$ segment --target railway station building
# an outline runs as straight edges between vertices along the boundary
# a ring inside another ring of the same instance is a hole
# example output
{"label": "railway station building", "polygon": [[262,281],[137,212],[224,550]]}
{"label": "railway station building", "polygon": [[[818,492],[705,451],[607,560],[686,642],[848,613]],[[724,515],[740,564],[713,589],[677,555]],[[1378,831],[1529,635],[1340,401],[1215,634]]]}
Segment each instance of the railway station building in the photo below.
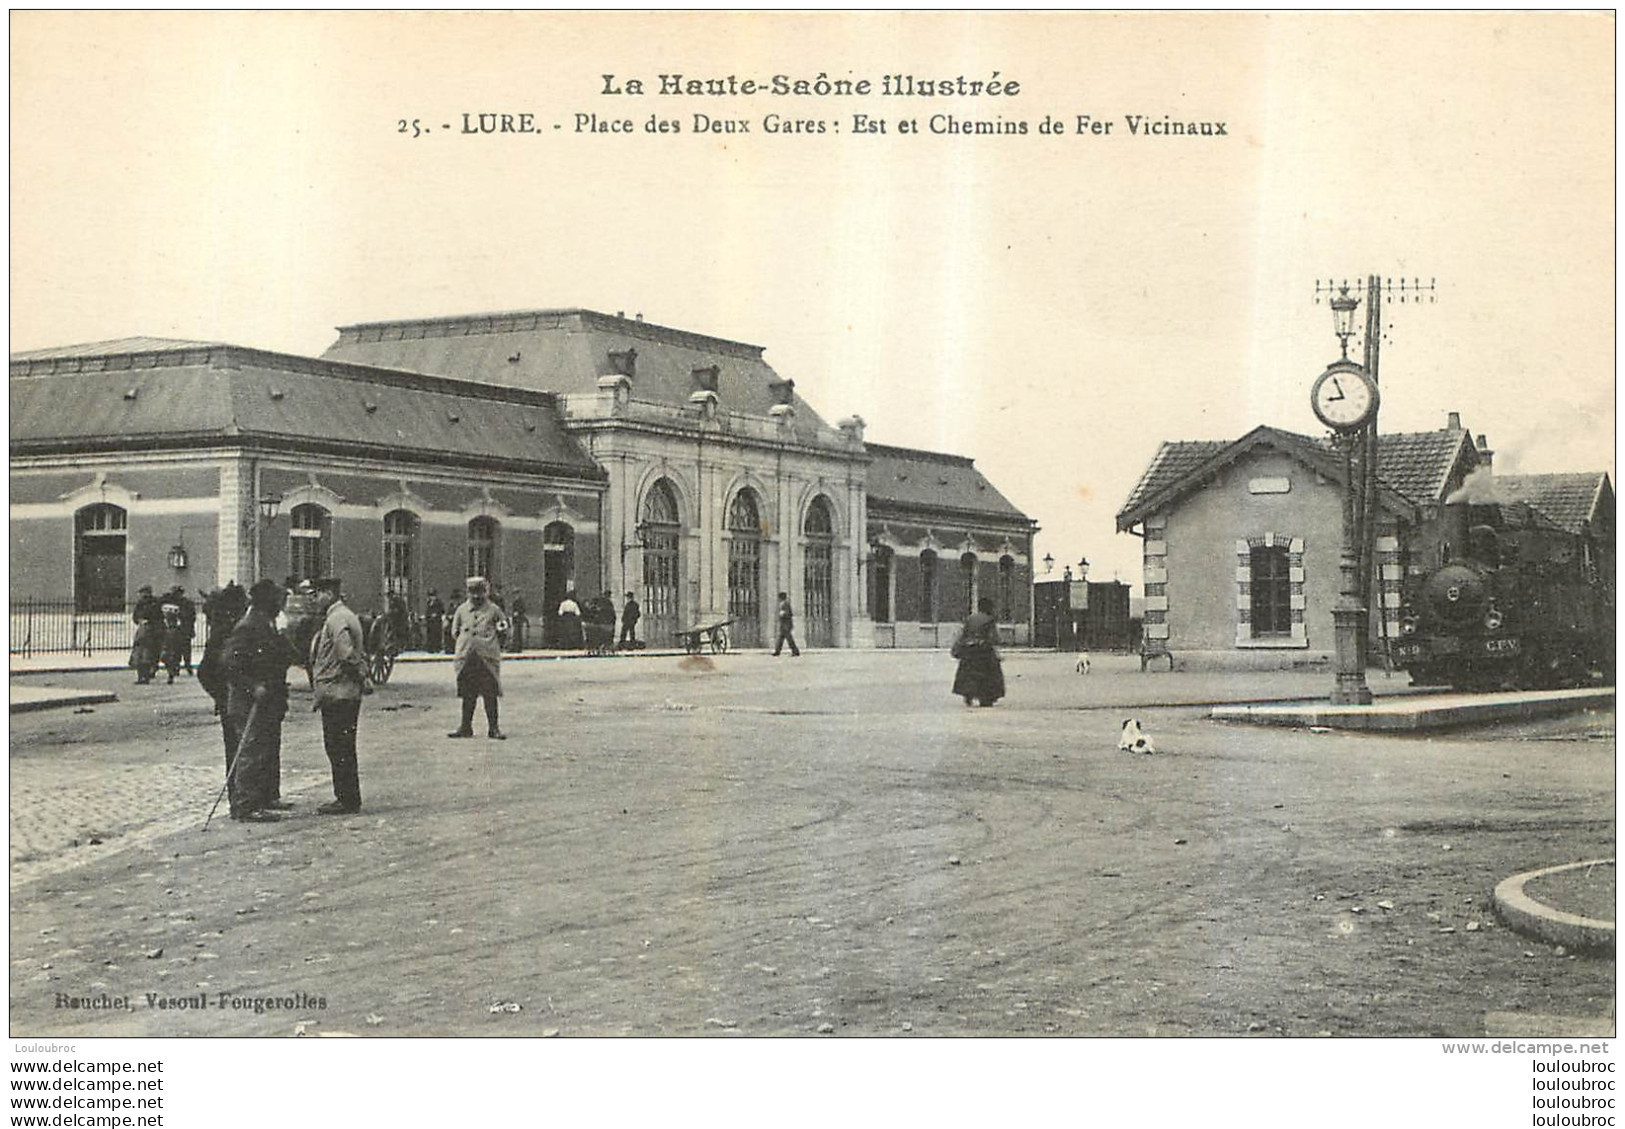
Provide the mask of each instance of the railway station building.
{"label": "railway station building", "polygon": [[764,358],[764,347],[576,308],[346,325],[319,359],[208,342],[139,338],[17,353],[11,357],[11,600],[60,600],[76,617],[121,614],[141,585],[202,592],[232,579],[342,576],[352,606],[377,611],[391,593],[421,613],[431,588],[452,602],[468,574],[488,575],[510,604],[521,598],[545,645],[563,594],[635,593],[644,611],[640,636],[662,646],[676,629],[729,618],[736,646],[771,643],[779,591],[790,594],[799,636],[811,647],[948,646],[956,624],[980,595],[994,596],[1007,640],[1030,640],[1033,524],[964,457],[870,444],[856,415],[829,424]]}
{"label": "railway station building", "polygon": [[[1242,665],[1285,666],[1328,661],[1333,651],[1333,608],[1340,591],[1344,465],[1327,440],[1261,425],[1235,441],[1164,441],[1116,517],[1117,529],[1143,539],[1144,644],[1182,657],[1193,653]],[[1483,436],[1476,441],[1452,412],[1446,428],[1433,432],[1385,434],[1380,437],[1375,569],[1367,606],[1372,609],[1371,640],[1397,637],[1401,583],[1415,532],[1474,471],[1493,457]]]}

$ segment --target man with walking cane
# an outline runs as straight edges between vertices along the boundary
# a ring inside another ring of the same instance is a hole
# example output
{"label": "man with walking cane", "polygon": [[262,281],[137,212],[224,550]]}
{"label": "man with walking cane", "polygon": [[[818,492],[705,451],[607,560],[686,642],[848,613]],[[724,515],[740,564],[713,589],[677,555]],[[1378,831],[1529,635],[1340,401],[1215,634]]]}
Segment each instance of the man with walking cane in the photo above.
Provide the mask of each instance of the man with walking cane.
{"label": "man with walking cane", "polygon": [[358,813],[361,806],[356,744],[360,709],[365,685],[363,635],[359,617],[343,602],[338,579],[316,581],[316,611],[324,620],[312,640],[309,660],[315,707],[321,714],[325,749],[331,764],[335,800],[317,807],[318,814],[329,815]]}
{"label": "man with walking cane", "polygon": [[294,660],[290,644],[276,629],[275,620],[285,593],[269,578],[258,580],[249,591],[249,611],[232,631],[225,648],[224,667],[228,684],[227,717],[239,735],[239,745],[228,775],[227,787],[231,819],[246,822],[274,822],[279,818],[273,811],[292,806],[280,799],[280,744],[282,721],[287,709],[287,670]]}

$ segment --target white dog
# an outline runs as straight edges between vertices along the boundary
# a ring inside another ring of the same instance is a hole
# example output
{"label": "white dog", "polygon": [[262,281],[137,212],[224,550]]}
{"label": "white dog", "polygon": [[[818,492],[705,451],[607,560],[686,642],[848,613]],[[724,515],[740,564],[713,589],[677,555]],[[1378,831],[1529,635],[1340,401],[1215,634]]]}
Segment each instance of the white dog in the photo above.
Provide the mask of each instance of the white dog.
{"label": "white dog", "polygon": [[1124,721],[1118,745],[1118,750],[1136,753],[1152,754],[1157,751],[1152,739],[1142,731],[1139,722],[1135,719],[1129,719]]}
{"label": "white dog", "polygon": [[1086,675],[1090,673],[1091,665],[1090,657],[1089,653],[1085,652],[1079,655],[1076,664],[1076,673],[1080,675]]}

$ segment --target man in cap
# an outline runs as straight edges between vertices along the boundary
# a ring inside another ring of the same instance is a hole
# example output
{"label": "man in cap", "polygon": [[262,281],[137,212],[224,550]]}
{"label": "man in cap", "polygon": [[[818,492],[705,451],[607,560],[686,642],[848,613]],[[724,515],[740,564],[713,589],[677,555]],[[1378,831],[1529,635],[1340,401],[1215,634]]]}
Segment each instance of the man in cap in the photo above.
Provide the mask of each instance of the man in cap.
{"label": "man in cap", "polygon": [[488,597],[488,584],[483,577],[469,577],[467,583],[468,599],[453,613],[451,630],[455,640],[454,665],[462,712],[459,728],[447,735],[453,738],[473,737],[472,724],[476,699],[483,699],[488,728],[488,737],[497,740],[506,739],[499,726],[500,666],[503,639],[510,628],[506,616]]}
{"label": "man in cap", "polygon": [[197,668],[198,683],[213,700],[215,713],[221,721],[225,752],[226,770],[229,776],[241,734],[233,727],[228,710],[229,684],[224,668],[224,658],[229,636],[247,610],[247,593],[234,579],[223,588],[208,595],[205,600],[206,638],[202,659]]}
{"label": "man in cap", "polygon": [[282,722],[287,706],[287,671],[294,657],[287,639],[276,630],[275,619],[283,604],[284,592],[276,582],[268,578],[257,581],[249,591],[249,609],[231,633],[226,645],[224,667],[229,686],[227,712],[240,743],[227,781],[231,818],[251,822],[272,822],[278,818],[272,810],[291,806],[280,800],[280,743]]}
{"label": "man in cap", "polygon": [[622,610],[620,647],[634,649],[639,646],[636,629],[641,615],[641,610],[632,590],[625,593],[625,602]]}
{"label": "man in cap", "polygon": [[343,601],[339,579],[332,578],[316,581],[312,612],[322,620],[311,641],[309,663],[316,710],[321,713],[325,749],[331,765],[335,800],[317,807],[319,815],[352,814],[361,808],[356,742],[365,677],[363,635],[360,619]]}

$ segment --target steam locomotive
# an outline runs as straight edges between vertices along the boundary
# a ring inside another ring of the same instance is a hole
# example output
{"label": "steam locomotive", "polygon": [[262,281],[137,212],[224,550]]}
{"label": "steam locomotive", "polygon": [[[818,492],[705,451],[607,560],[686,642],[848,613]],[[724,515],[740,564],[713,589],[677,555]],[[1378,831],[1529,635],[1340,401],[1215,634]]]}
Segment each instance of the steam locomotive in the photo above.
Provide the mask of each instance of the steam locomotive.
{"label": "steam locomotive", "polygon": [[1400,635],[1393,645],[1394,662],[1411,674],[1413,684],[1475,689],[1577,687],[1601,678],[1611,685],[1614,674],[1614,579],[1610,545],[1564,529],[1524,502],[1453,503],[1445,505],[1430,538],[1419,539],[1421,561],[1408,564],[1402,585]]}

